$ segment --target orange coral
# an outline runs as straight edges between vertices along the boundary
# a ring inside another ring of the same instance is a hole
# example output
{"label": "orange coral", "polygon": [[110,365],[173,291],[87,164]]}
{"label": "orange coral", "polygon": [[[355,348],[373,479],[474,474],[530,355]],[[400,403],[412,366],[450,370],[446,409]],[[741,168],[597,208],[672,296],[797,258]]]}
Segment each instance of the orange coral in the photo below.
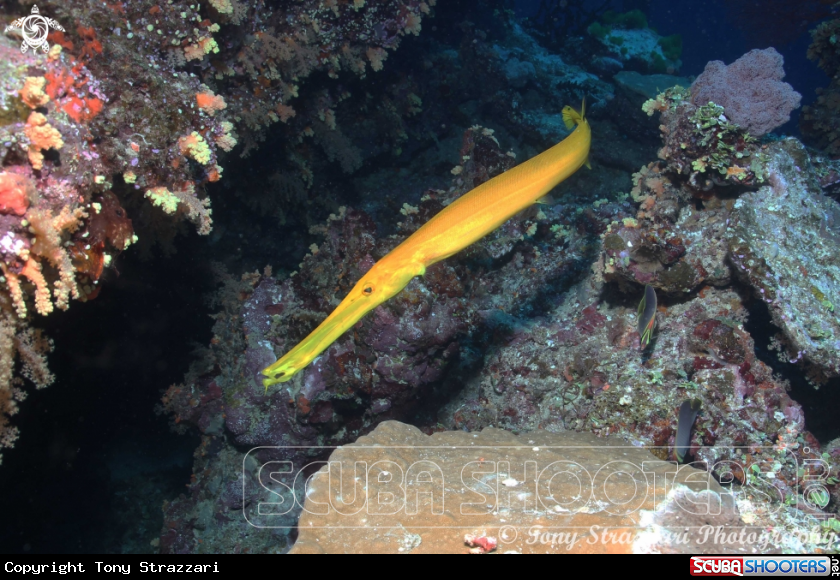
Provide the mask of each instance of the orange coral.
{"label": "orange coral", "polygon": [[280,120],[285,124],[288,120],[288,119],[296,116],[296,112],[291,106],[280,103],[278,103],[275,108],[275,109],[280,117]]}
{"label": "orange coral", "polygon": [[49,33],[47,38],[50,44],[57,44],[61,46],[65,49],[71,51],[74,49],[74,45],[72,41],[67,38],[64,31],[51,30]]}
{"label": "orange coral", "polygon": [[101,42],[96,38],[96,34],[93,27],[87,28],[80,26],[76,30],[85,43],[79,53],[79,59],[90,59],[95,56],[93,55],[102,54],[103,50]]}
{"label": "orange coral", "polygon": [[103,109],[103,103],[100,99],[93,97],[83,99],[76,96],[72,96],[63,103],[61,108],[65,112],[77,123],[87,122],[97,115]]}
{"label": "orange coral", "polygon": [[33,109],[44,105],[50,101],[50,96],[44,93],[44,87],[47,81],[45,77],[25,77],[24,85],[19,94],[24,103]]}
{"label": "orange coral", "polygon": [[102,110],[103,106],[103,102],[97,98],[94,97],[86,99],[88,116],[85,120],[92,118],[98,114]]}
{"label": "orange coral", "polygon": [[199,108],[211,116],[215,116],[215,112],[226,108],[227,106],[223,98],[214,94],[211,90],[204,92],[196,93],[196,100]]}
{"label": "orange coral", "polygon": [[28,155],[33,168],[39,170],[42,168],[44,156],[40,151],[52,148],[59,149],[63,147],[64,143],[58,130],[48,124],[45,116],[37,112],[32,112],[28,118],[24,132],[30,142],[29,147]]}
{"label": "orange coral", "polygon": [[32,208],[26,215],[35,238],[30,249],[30,256],[45,258],[58,272],[59,278],[54,284],[54,294],[55,306],[61,309],[68,309],[70,296],[79,299],[79,292],[75,279],[73,266],[69,256],[63,245],[62,235],[66,232],[71,233],[75,232],[80,224],[80,220],[86,213],[80,209],[72,211],[65,206],[58,215],[54,216],[52,211]]}
{"label": "orange coral", "polygon": [[[42,316],[52,311],[54,306],[64,310],[68,307],[70,297],[79,298],[79,291],[75,278],[74,267],[64,245],[67,235],[75,232],[86,215],[83,209],[71,210],[65,206],[56,217],[51,210],[32,207],[25,213],[30,225],[29,231],[33,237],[27,254],[21,253],[22,259],[26,260],[20,272],[15,271],[0,260],[0,267],[5,277],[11,301],[20,319],[26,318],[27,309],[21,284],[21,276],[25,277],[35,285],[35,307]],[[43,272],[44,264],[52,266],[57,273],[58,278],[53,284],[52,293]]]}
{"label": "orange coral", "polygon": [[37,312],[42,315],[47,315],[53,311],[53,306],[50,291],[47,283],[42,273],[41,264],[33,258],[29,258],[20,273],[31,281],[36,286],[35,295],[35,303]]}
{"label": "orange coral", "polygon": [[49,98],[57,101],[57,106],[76,122],[81,123],[89,121],[102,111],[104,104],[99,98],[92,96],[87,96],[88,90],[85,86],[88,81],[77,66],[72,69],[58,68],[45,73],[46,86],[44,91]]}
{"label": "orange coral", "polygon": [[18,275],[10,270],[1,260],[0,262],[0,270],[4,275],[11,300],[20,319],[25,319],[27,311],[23,296],[23,291],[20,284],[20,280]]}
{"label": "orange coral", "polygon": [[26,177],[12,173],[4,172],[0,174],[0,213],[13,214],[20,216],[24,215],[30,203],[29,192],[31,185]]}
{"label": "orange coral", "polygon": [[53,99],[56,99],[68,93],[74,84],[74,80],[70,73],[64,69],[59,69],[54,71],[50,71],[46,73],[45,77],[47,81],[46,90],[47,95]]}

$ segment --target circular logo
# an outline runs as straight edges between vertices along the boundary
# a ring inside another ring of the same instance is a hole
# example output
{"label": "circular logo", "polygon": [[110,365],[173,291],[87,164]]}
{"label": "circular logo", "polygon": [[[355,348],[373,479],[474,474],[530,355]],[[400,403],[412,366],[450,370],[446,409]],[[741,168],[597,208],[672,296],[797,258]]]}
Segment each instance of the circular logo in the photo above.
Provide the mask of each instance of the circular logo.
{"label": "circular logo", "polygon": [[40,15],[37,5],[34,5],[29,16],[15,20],[6,28],[20,28],[23,36],[23,41],[21,47],[21,52],[26,53],[29,47],[36,49],[40,48],[45,53],[49,51],[49,45],[47,41],[48,32],[50,28],[63,32],[64,30],[55,20]]}
{"label": "circular logo", "polygon": [[501,542],[508,544],[514,542],[517,538],[518,534],[517,529],[513,526],[508,526],[500,527],[498,535]]}
{"label": "circular logo", "polygon": [[49,25],[45,18],[37,14],[31,14],[25,18],[21,27],[25,43],[34,49],[40,48],[46,41],[48,33]]}

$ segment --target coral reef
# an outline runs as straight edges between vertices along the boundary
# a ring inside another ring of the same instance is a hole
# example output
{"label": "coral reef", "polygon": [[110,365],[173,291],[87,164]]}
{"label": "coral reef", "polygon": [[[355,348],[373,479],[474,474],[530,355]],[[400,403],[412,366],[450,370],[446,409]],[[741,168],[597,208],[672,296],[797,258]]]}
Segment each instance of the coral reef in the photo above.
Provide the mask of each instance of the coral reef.
{"label": "coral reef", "polygon": [[[617,281],[626,291],[628,282],[641,285],[650,284],[669,293],[688,293],[706,284],[721,286],[731,283],[731,273],[727,264],[729,221],[733,202],[724,192],[731,188],[737,189],[752,188],[763,182],[767,153],[746,133],[727,119],[724,109],[714,104],[697,107],[690,102],[687,90],[675,87],[644,103],[644,109],[650,114],[660,111],[663,146],[659,151],[660,161],[651,163],[634,173],[631,197],[641,205],[635,217],[609,226],[604,236],[604,277],[609,281]],[[690,206],[689,201],[706,200],[702,209]]]}
{"label": "coral reef", "polygon": [[661,113],[660,131],[663,137],[663,146],[658,153],[659,158],[665,161],[669,172],[688,177],[688,186],[693,190],[693,194],[704,198],[703,192],[726,185],[752,186],[762,181],[762,157],[755,139],[741,127],[731,121],[725,108],[713,102],[696,106],[690,101],[691,91],[679,87],[674,87],[643,103],[642,109],[651,116],[657,111]]}
{"label": "coral reef", "polygon": [[3,375],[0,380],[3,444],[8,445],[15,439],[5,417],[17,409],[13,402],[23,399],[22,383],[13,375],[16,368],[40,389],[53,381],[42,355],[50,350],[49,342],[30,326],[33,312],[45,316],[56,308],[67,309],[71,299],[87,300],[96,296],[103,269],[134,241],[131,221],[107,188],[106,171],[87,123],[99,112],[99,84],[85,68],[54,46],[46,55],[22,54],[19,47],[4,36],[0,40],[0,84],[3,90],[0,105],[0,274],[0,315],[3,321]]}
{"label": "coral reef", "polygon": [[[514,259],[502,276],[514,275],[516,268],[527,264],[540,274],[529,285],[560,276],[568,267],[570,260],[553,260],[555,251],[544,254],[531,245],[538,239],[553,238],[550,218],[540,212],[515,219],[485,241],[467,250],[461,265],[445,263],[434,265],[423,278],[414,280],[403,292],[365,318],[351,335],[337,341],[297,379],[264,393],[258,372],[306,335],[316,321],[328,313],[367,268],[457,195],[512,166],[513,158],[502,153],[489,130],[474,127],[465,133],[461,156],[466,162],[455,167],[455,184],[449,192],[429,191],[417,208],[405,204],[399,235],[377,240],[374,223],[364,213],[343,209],[319,230],[327,239],[304,259],[297,274],[281,284],[270,278],[261,278],[242,306],[246,353],[224,349],[215,356],[228,360],[213,381],[225,394],[225,427],[241,445],[259,445],[293,437],[301,444],[347,442],[376,420],[403,416],[416,405],[421,389],[440,380],[447,368],[458,364],[462,349],[458,337],[477,327],[490,303],[515,304],[517,296],[494,297],[504,281],[476,278],[486,260]],[[189,403],[196,388],[177,386],[169,390],[166,406],[182,421],[201,426],[209,421],[204,414],[218,411]],[[285,403],[266,406],[268,414],[257,420],[252,414],[268,401],[282,399]]]}
{"label": "coral reef", "polygon": [[[337,117],[340,103],[351,97],[347,84],[338,84],[341,70],[362,79],[368,70],[378,71],[404,35],[418,35],[423,17],[430,15],[435,1],[372,0],[349,3],[310,1],[272,8],[248,1],[191,4],[182,0],[161,7],[150,1],[106,6],[93,2],[41,6],[67,25],[65,31],[53,31],[48,39],[62,51],[58,58],[75,65],[74,69],[47,71],[42,80],[27,80],[24,98],[34,106],[47,97],[76,122],[85,124],[96,141],[96,151],[106,186],[113,184],[145,247],[158,242],[171,251],[174,218],[192,221],[201,235],[209,233],[213,225],[205,185],[222,179],[221,156],[243,142],[242,155],[250,154],[266,136],[268,127],[279,122],[273,133],[288,169],[286,180],[305,190],[312,185],[313,165],[325,159],[338,162],[347,173],[357,170],[362,162],[357,149],[345,135]],[[46,146],[59,135],[33,119],[31,131]],[[307,88],[307,78],[322,70],[332,82]],[[36,168],[42,147],[33,141],[31,151]],[[419,104],[416,95],[400,95],[395,104],[403,100]],[[111,33],[106,43],[99,38],[103,30]]]}
{"label": "coral reef", "polygon": [[[226,436],[239,445],[283,445],[281,449],[256,453],[256,462],[306,459],[292,446],[335,445],[353,440],[384,420],[414,416],[428,433],[444,428],[474,431],[493,425],[519,432],[591,431],[601,435],[620,434],[637,445],[650,445],[661,459],[668,459],[676,434],[677,411],[687,396],[704,401],[689,447],[693,460],[722,479],[745,484],[763,474],[761,493],[739,497],[750,518],[785,534],[804,524],[804,515],[823,506],[804,494],[814,475],[801,467],[821,459],[819,442],[805,430],[803,409],[787,395],[785,386],[756,355],[752,339],[741,325],[746,316],[739,293],[678,279],[671,292],[703,286],[683,303],[664,299],[649,355],[641,353],[632,313],[636,306],[609,299],[607,256],[614,249],[608,228],[658,225],[665,235],[659,256],[679,255],[680,246],[697,246],[698,266],[710,258],[721,271],[714,281],[725,286],[733,281],[726,245],[735,225],[726,223],[735,210],[733,200],[723,203],[716,188],[699,209],[692,201],[695,191],[686,175],[652,164],[660,173],[642,171],[635,179],[640,210],[634,219],[607,204],[579,214],[591,233],[577,237],[563,222],[563,207],[517,218],[458,257],[439,265],[361,322],[293,380],[267,393],[260,387],[258,371],[302,337],[327,313],[365,268],[425,220],[462,187],[472,186],[511,164],[485,129],[467,130],[452,191],[429,191],[419,206],[403,206],[401,232],[386,241],[374,238],[372,223],[358,211],[343,211],[320,230],[327,240],[309,254],[296,275],[281,283],[266,276],[252,275],[230,294],[239,296],[219,318],[211,356],[186,384],[170,388],[164,402],[180,426],[196,425],[204,435],[203,450],[214,449],[215,456],[200,459],[190,494],[169,504],[164,547],[169,551],[206,549],[193,541],[192,529],[207,512],[220,476],[237,460],[226,456]],[[573,255],[583,253],[592,233],[604,235],[604,257],[595,265],[593,275],[582,280]],[[255,505],[271,497],[271,490],[256,484],[244,507],[251,518],[256,516]],[[234,530],[216,532],[227,538],[243,538],[233,522]],[[279,528],[286,530],[294,515],[285,512]],[[666,533],[656,527],[655,542],[668,542]],[[711,248],[703,249],[703,236],[717,237]],[[682,222],[679,241],[667,230]],[[769,498],[784,507],[781,513],[765,505]],[[766,153],[774,160],[784,141]],[[215,507],[221,517],[236,506]],[[723,524],[739,525],[735,515]],[[579,280],[568,292],[557,291]],[[266,531],[254,545],[267,541]],[[250,476],[259,481],[257,466]]]}
{"label": "coral reef", "polygon": [[587,28],[589,35],[600,43],[601,47],[607,50],[610,58],[616,59],[631,69],[639,72],[676,74],[681,67],[682,39],[678,34],[666,37],[661,36],[649,27],[646,16],[639,9],[624,13],[617,13],[608,10],[600,16],[598,20]]}
{"label": "coral reef", "polygon": [[[409,417],[421,411],[425,401],[433,401],[460,386],[461,374],[477,362],[476,341],[482,342],[507,335],[510,310],[540,308],[541,296],[579,274],[581,257],[592,251],[587,242],[589,221],[605,222],[617,209],[607,203],[598,210],[605,217],[583,216],[576,225],[561,211],[531,211],[517,217],[455,259],[435,265],[393,299],[379,307],[293,379],[267,391],[261,385],[261,370],[305,335],[335,306],[362,272],[455,197],[513,165],[513,158],[501,151],[491,131],[476,126],[466,131],[450,191],[429,190],[418,206],[403,205],[398,235],[377,239],[373,222],[362,212],[343,209],[317,230],[326,239],[305,258],[296,274],[281,283],[265,275],[252,275],[231,287],[225,309],[217,319],[214,341],[206,359],[185,384],[170,387],[163,401],[179,427],[195,426],[203,433],[206,448],[217,448],[227,437],[235,445],[333,445],[350,442],[383,420]],[[169,505],[176,536],[188,538],[191,548],[201,550],[188,535],[199,508],[196,498],[208,496],[208,475],[199,475],[190,495]],[[299,452],[289,447],[272,458],[300,458]],[[212,467],[196,474],[218,473],[222,468],[214,457]]]}
{"label": "coral reef", "polygon": [[[0,43],[0,257],[2,314],[11,316],[6,327],[15,329],[22,345],[33,314],[48,315],[54,308],[67,309],[71,299],[90,300],[97,295],[104,270],[114,267],[118,254],[139,240],[146,252],[156,243],[171,253],[181,220],[191,222],[200,235],[212,231],[212,212],[206,186],[222,179],[221,157],[244,141],[244,156],[255,148],[273,122],[286,126],[280,155],[289,161],[286,181],[302,184],[302,191],[313,184],[312,164],[336,162],[348,173],[360,168],[361,156],[337,123],[337,107],[351,95],[337,80],[342,68],[356,78],[364,78],[368,67],[377,72],[404,35],[419,35],[422,18],[431,14],[435,1],[372,0],[349,3],[310,1],[271,8],[255,1],[202,3],[174,2],[164,5],[144,1],[109,5],[96,2],[44,3],[38,9],[64,25],[50,29],[46,53],[20,52],[21,28],[9,25]],[[420,110],[421,100],[407,90],[393,96],[391,127]],[[334,82],[307,89],[305,79],[321,70]],[[12,383],[0,381],[0,391],[11,393]],[[36,359],[20,361],[24,372]]]}
{"label": "coral reef", "polygon": [[[816,381],[838,375],[836,339],[837,324],[832,297],[840,291],[834,284],[838,238],[835,225],[840,207],[822,193],[823,176],[831,172],[815,163],[798,141],[788,139],[759,147],[741,128],[728,121],[729,111],[712,103],[697,107],[688,101],[684,92],[672,88],[644,105],[649,112],[660,110],[664,145],[659,154],[664,162],[650,164],[634,176],[633,198],[642,204],[635,220],[610,229],[604,240],[605,257],[604,276],[609,280],[651,284],[668,292],[690,292],[704,284],[722,286],[731,282],[730,263],[737,275],[754,288],[758,298],[768,304],[775,323],[782,329],[790,359],[809,361]],[[691,197],[706,200],[704,209],[678,208]],[[749,190],[734,201],[725,191],[730,186]]]}
{"label": "coral reef", "polygon": [[[498,42],[489,43],[478,30],[462,40],[460,57],[467,68],[477,70],[493,84],[486,91],[494,97],[489,101],[499,114],[500,118],[517,131],[526,130],[538,135],[547,143],[556,143],[569,133],[559,114],[563,106],[573,103],[577,106],[585,96],[588,100],[588,111],[603,109],[613,97],[613,87],[580,67],[566,62],[560,56],[545,49],[515,21],[505,22],[505,34]],[[535,91],[549,101],[534,99]]]}
{"label": "coral reef", "polygon": [[575,288],[575,297],[556,309],[548,320],[521,327],[507,343],[487,352],[484,367],[437,417],[446,428],[475,430],[491,425],[519,432],[581,430],[604,434],[620,434],[640,444],[659,447],[653,452],[666,459],[674,442],[678,409],[686,397],[702,398],[704,405],[694,429],[691,448],[695,458],[716,472],[727,471],[728,463],[744,465],[755,463],[764,471],[779,462],[774,481],[776,500],[794,497],[808,483],[797,470],[804,460],[819,458],[817,441],[805,430],[802,409],[785,393],[785,386],[773,377],[770,369],[755,358],[753,343],[738,321],[745,317],[737,292],[707,288],[701,300],[667,304],[658,314],[659,322],[649,358],[639,351],[639,338],[631,317],[636,305],[625,307],[597,301],[603,287],[594,280]]}
{"label": "coral reef", "polygon": [[836,42],[840,31],[840,17],[819,24],[811,33],[813,41],[808,50],[808,58],[817,62],[818,66],[832,79],[828,87],[817,89],[817,100],[814,104],[804,106],[800,126],[803,136],[834,158],[840,158],[840,133],[837,128],[840,124],[840,74],[840,43]]}
{"label": "coral reef", "polygon": [[767,303],[774,322],[782,331],[790,359],[806,361],[814,373],[813,379],[819,383],[825,378],[840,375],[840,310],[836,311],[834,303],[840,298],[840,242],[840,204],[823,195],[808,152],[797,140],[788,139],[773,144],[768,148],[766,172],[768,185],[739,197],[734,206],[729,237],[730,256],[736,273],[753,287],[757,297]]}
{"label": "coral reef", "polygon": [[782,81],[784,77],[784,59],[773,47],[762,50],[753,49],[728,66],[721,61],[710,61],[704,70],[695,80],[691,87],[691,99],[696,106],[703,106],[712,102],[724,108],[728,118],[754,136],[761,136],[790,121],[790,112],[799,107],[801,96],[789,84]]}
{"label": "coral reef", "polygon": [[[261,525],[275,516],[258,509],[295,485],[280,474],[267,479],[260,466],[273,461],[321,460],[327,456],[303,448],[349,444],[391,418],[413,422],[427,434],[445,429],[476,430],[495,425],[517,432],[573,430],[623,436],[636,445],[654,445],[660,460],[672,457],[678,410],[687,398],[703,401],[686,454],[701,468],[740,486],[760,479],[764,495],[741,498],[742,515],[766,527],[789,528],[807,513],[822,517],[823,495],[807,492],[815,476],[808,463],[824,460],[819,443],[805,428],[803,410],[788,394],[785,383],[756,357],[753,339],[744,327],[751,278],[744,276],[733,239],[753,234],[757,220],[743,211],[737,196],[761,195],[775,205],[784,187],[797,187],[794,198],[806,200],[831,180],[829,163],[807,163],[791,142],[761,145],[718,103],[695,103],[685,89],[646,96],[645,113],[659,112],[664,142],[657,162],[634,139],[635,126],[656,132],[652,118],[620,124],[629,96],[609,114],[606,104],[616,102],[613,86],[541,47],[524,29],[504,17],[492,32],[466,21],[453,47],[429,49],[400,80],[388,75],[383,59],[430,5],[386,2],[357,5],[301,2],[287,8],[266,9],[255,34],[238,35],[237,2],[207,9],[208,19],[173,47],[171,23],[159,25],[164,42],[158,67],[192,67],[201,83],[189,98],[197,113],[229,134],[232,122],[250,154],[270,126],[281,167],[260,196],[241,188],[239,200],[281,220],[290,216],[289,199],[303,207],[326,166],[362,185],[356,209],[340,208],[333,195],[319,195],[317,203],[334,211],[325,224],[309,211],[297,217],[317,240],[291,277],[266,271],[228,280],[220,296],[212,341],[183,383],[169,388],[162,402],[178,429],[196,429],[202,437],[187,493],[167,504],[160,544],[162,552],[285,551],[291,546],[296,510],[278,512],[279,529],[249,527],[240,514]],[[564,137],[557,111],[594,92],[591,116],[600,133],[590,156],[598,171],[579,173],[558,194],[560,202],[524,212],[472,247],[433,268],[357,324],[291,381],[265,390],[258,372],[295,344],[329,313],[367,268],[457,196],[513,165],[516,155],[498,146],[515,140],[526,157]],[[200,179],[146,183],[137,201],[163,214],[174,210],[200,223],[202,207],[185,203],[211,175],[205,169],[224,140],[185,123],[166,140],[167,150],[181,161],[177,171],[199,170]],[[659,292],[658,326],[642,351],[633,315],[644,283]],[[311,43],[315,30],[339,31],[351,40],[342,48],[331,40],[316,57]],[[798,214],[771,227],[794,228],[813,243],[813,217]],[[779,302],[778,319],[818,303],[798,298]],[[386,157],[396,165],[361,177],[358,170],[368,159]],[[827,353],[805,361],[827,377],[835,363]],[[781,255],[761,258],[781,273],[794,265]],[[820,280],[813,298],[833,303],[833,291]],[[613,35],[639,29],[624,21],[611,24]],[[655,41],[663,56],[676,54],[676,45]],[[837,494],[836,479],[822,479],[826,494]],[[460,149],[425,145],[460,139]],[[32,83],[25,98],[37,103],[39,85]],[[444,106],[439,96],[460,95],[457,104]],[[660,534],[647,545],[668,549]],[[26,204],[10,195],[9,212]],[[243,447],[282,446],[246,454]],[[806,339],[793,328],[787,344]],[[672,515],[662,512],[655,520],[662,528]],[[423,157],[426,167],[410,165],[407,158]],[[490,118],[493,129],[470,125]],[[377,74],[382,86],[362,83]],[[721,524],[739,525],[732,513]],[[293,25],[301,34],[282,36]],[[835,214],[823,212],[828,227]]]}

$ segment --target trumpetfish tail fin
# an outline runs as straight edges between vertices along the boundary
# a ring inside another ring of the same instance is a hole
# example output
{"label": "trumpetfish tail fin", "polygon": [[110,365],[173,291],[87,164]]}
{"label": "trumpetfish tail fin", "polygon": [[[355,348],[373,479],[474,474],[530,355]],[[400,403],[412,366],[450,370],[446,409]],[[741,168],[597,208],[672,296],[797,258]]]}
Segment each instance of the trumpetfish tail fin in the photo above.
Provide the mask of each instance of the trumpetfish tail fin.
{"label": "trumpetfish tail fin", "polygon": [[584,121],[585,117],[585,96],[582,102],[580,113],[572,107],[567,105],[562,110],[562,117],[567,129],[573,129],[578,124]]}

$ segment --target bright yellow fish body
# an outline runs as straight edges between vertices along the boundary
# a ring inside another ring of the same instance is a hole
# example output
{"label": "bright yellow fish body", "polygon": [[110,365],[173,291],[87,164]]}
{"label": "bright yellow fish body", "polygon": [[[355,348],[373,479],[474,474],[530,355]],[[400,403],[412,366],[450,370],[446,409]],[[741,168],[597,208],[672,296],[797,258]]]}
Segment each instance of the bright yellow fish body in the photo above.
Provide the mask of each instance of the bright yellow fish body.
{"label": "bright yellow fish body", "polygon": [[274,363],[262,371],[266,388],[276,383],[285,382],[307,365],[367,313],[402,290],[413,277],[424,274],[427,267],[462,250],[496,229],[518,212],[530,206],[587,163],[591,141],[591,130],[582,110],[579,114],[567,105],[562,112],[568,126],[578,125],[567,138],[541,154],[478,186],[450,204],[380,260],[368,271],[330,315],[300,343]]}

